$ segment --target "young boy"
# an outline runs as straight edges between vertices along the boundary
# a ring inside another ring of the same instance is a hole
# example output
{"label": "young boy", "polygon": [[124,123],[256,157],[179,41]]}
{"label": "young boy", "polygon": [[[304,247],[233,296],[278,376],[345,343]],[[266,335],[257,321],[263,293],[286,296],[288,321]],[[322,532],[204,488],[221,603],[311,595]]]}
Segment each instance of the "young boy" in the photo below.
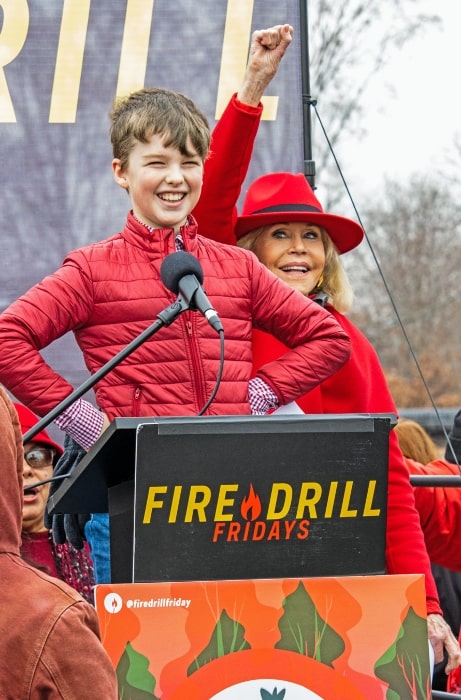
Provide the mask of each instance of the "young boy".
{"label": "young boy", "polygon": [[[218,394],[208,410],[208,414],[248,414],[252,411],[265,412],[274,405],[288,403],[337,370],[349,356],[349,339],[329,313],[285,287],[246,251],[202,239],[190,214],[200,195],[204,161],[208,152],[210,134],[206,118],[188,97],[164,89],[153,88],[140,90],[117,103],[112,113],[113,174],[116,182],[129,193],[132,205],[124,229],[111,238],[69,253],[61,268],[26,293],[0,315],[0,379],[16,397],[42,416],[70,394],[73,388],[42,359],[39,350],[72,329],[92,374],[150,325],[158,313],[176,299],[161,283],[160,266],[167,255],[182,247],[201,262],[207,295],[219,314],[226,333],[224,372]],[[118,416],[167,415],[196,415],[202,408],[214,387],[219,365],[219,339],[204,317],[188,310],[154,336],[108,374],[94,389],[100,411],[81,399],[56,419],[57,424],[85,448],[91,447],[102,432],[104,413],[109,421]],[[265,366],[251,383],[251,326],[265,329],[277,336],[292,349],[277,364]]]}

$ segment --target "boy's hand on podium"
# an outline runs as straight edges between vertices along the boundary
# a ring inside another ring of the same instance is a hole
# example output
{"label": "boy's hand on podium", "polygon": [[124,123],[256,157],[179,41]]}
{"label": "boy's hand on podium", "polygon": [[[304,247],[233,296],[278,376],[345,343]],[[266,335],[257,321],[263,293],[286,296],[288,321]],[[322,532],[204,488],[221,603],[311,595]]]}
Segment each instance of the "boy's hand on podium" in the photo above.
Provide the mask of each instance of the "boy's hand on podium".
{"label": "boy's hand on podium", "polygon": [[107,415],[103,412],[102,411],[103,418],[103,422],[100,435],[98,436],[100,437],[110,425],[112,423],[111,422]]}

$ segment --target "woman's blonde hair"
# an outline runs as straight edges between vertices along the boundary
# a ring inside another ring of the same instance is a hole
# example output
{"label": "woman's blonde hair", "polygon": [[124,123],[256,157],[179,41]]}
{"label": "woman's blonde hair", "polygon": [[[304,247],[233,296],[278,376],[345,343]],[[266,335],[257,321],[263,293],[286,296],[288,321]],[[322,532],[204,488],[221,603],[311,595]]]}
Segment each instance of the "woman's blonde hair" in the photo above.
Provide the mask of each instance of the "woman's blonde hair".
{"label": "woman's blonde hair", "polygon": [[404,456],[415,461],[425,465],[439,458],[437,447],[432,439],[423,427],[415,421],[409,419],[401,418],[398,422],[394,429],[397,435],[401,450]]}
{"label": "woman's blonde hair", "polygon": [[[325,252],[325,263],[320,286],[315,288],[312,293],[321,290],[327,294],[329,303],[340,313],[347,313],[350,309],[352,305],[354,296],[352,288],[346,272],[343,266],[338,252],[327,231],[320,227]],[[256,255],[257,242],[259,237],[268,227],[266,226],[250,231],[238,240],[238,246],[251,251]]]}

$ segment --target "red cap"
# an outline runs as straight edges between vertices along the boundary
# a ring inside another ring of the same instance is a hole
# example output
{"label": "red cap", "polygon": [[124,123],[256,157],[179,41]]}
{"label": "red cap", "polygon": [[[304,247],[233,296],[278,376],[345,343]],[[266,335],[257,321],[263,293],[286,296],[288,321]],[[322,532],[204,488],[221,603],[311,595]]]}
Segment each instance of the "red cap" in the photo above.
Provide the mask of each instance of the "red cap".
{"label": "red cap", "polygon": [[[32,411],[22,404],[14,403],[14,405],[18,414],[21,431],[23,435],[38,423],[39,419]],[[47,445],[53,448],[57,451],[57,455],[59,456],[63,454],[63,448],[57,443],[53,441],[45,429],[43,429],[35,435],[31,441]]]}

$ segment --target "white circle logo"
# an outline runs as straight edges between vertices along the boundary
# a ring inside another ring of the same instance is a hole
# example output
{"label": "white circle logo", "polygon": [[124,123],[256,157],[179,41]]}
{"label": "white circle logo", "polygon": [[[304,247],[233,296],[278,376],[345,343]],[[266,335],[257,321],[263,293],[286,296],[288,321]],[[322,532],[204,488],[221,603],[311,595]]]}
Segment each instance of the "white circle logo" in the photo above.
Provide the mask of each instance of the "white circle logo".
{"label": "white circle logo", "polygon": [[116,593],[110,593],[105,596],[104,601],[104,607],[106,611],[112,614],[118,613],[122,608],[123,602],[121,597]]}
{"label": "white circle logo", "polygon": [[322,700],[322,697],[313,691],[294,683],[272,679],[261,679],[248,681],[231,686],[223,690],[212,696],[211,700],[234,700],[242,697],[269,700],[273,699],[282,700]]}

